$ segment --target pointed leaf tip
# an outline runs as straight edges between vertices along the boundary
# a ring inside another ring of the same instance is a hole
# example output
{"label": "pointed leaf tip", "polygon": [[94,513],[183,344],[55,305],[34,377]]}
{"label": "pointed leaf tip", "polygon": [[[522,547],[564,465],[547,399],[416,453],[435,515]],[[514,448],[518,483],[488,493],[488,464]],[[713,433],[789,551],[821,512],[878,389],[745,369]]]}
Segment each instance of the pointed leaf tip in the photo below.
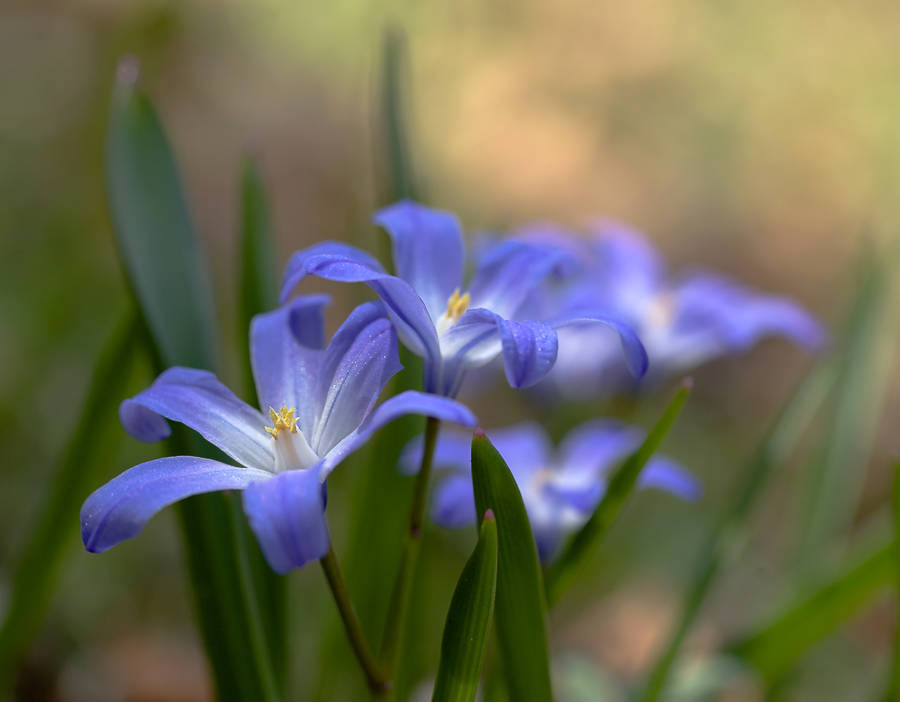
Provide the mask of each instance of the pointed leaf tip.
{"label": "pointed leaf tip", "polygon": [[487,509],[484,515],[484,521],[493,520],[495,519],[495,515],[492,509]]}
{"label": "pointed leaf tip", "polygon": [[486,438],[486,434],[485,433],[481,427],[477,427],[474,431],[474,438]]}
{"label": "pointed leaf tip", "polygon": [[129,87],[135,85],[140,75],[140,61],[134,54],[126,54],[120,58],[116,70],[116,79],[118,83]]}
{"label": "pointed leaf tip", "polygon": [[694,378],[690,376],[686,376],[681,380],[680,384],[681,388],[688,390],[692,390],[694,385]]}

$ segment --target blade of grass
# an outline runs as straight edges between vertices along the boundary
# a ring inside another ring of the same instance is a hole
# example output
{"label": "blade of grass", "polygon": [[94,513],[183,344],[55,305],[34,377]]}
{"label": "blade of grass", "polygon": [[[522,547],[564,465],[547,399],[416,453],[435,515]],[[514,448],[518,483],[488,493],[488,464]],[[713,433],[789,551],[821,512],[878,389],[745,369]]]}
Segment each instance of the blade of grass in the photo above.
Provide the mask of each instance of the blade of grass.
{"label": "blade of grass", "polygon": [[[237,342],[243,372],[245,400],[252,405],[258,405],[250,360],[249,333],[251,320],[256,315],[277,308],[277,271],[274,240],[267,196],[258,163],[255,158],[249,156],[244,159],[241,175],[241,225],[239,253]],[[275,677],[283,694],[287,678],[287,665],[289,658],[287,577],[275,573],[267,564],[261,550],[253,537],[242,511],[236,517],[242,524],[242,537],[248,550],[258,603]]]}
{"label": "blade of grass", "polygon": [[[895,549],[894,553],[895,559],[894,563],[895,591],[897,618],[895,625],[895,633],[893,657],[890,676],[884,698],[884,702],[900,702],[900,549]],[[893,470],[892,511],[893,511],[895,544],[900,543],[900,460],[895,460]]]}
{"label": "blade of grass", "polygon": [[482,669],[493,612],[496,588],[498,547],[497,526],[493,511],[488,510],[485,515],[477,545],[462,572],[451,600],[443,635],[439,663],[432,702],[472,702],[475,698]]}
{"label": "blade of grass", "polygon": [[813,367],[782,407],[746,468],[741,484],[728,508],[724,510],[706,539],[685,596],[680,619],[663,653],[655,665],[643,689],[637,698],[640,702],[654,702],[662,692],[681,645],[690,630],[716,576],[723,563],[735,560],[734,545],[744,541],[739,535],[745,530],[747,520],[773,468],[787,461],[835,385],[837,378],[837,365],[832,361],[824,361]]}
{"label": "blade of grass", "polygon": [[647,462],[656,451],[673,424],[689,394],[692,382],[686,378],[661,417],[636,452],[627,459],[610,480],[606,493],[595,511],[584,527],[571,538],[559,560],[547,570],[545,584],[548,603],[553,606],[574,583],[629,499],[634,490],[641,471]]}
{"label": "blade of grass", "polygon": [[480,429],[475,432],[472,445],[472,477],[479,525],[483,525],[488,509],[496,515],[498,535],[498,566],[495,607],[498,639],[507,691],[511,702],[551,702],[553,698],[550,677],[545,598],[537,551],[526,510],[515,479],[504,460]]}
{"label": "blade of grass", "polygon": [[891,541],[857,564],[841,573],[838,577],[788,608],[763,630],[729,647],[730,651],[754,667],[769,684],[775,683],[814,645],[826,637],[872,602],[875,596],[884,591],[895,577],[897,569],[897,544]]}
{"label": "blade of grass", "polygon": [[16,670],[36,635],[55,590],[66,551],[76,540],[79,530],[79,512],[85,499],[109,474],[116,453],[125,435],[118,422],[118,405],[134,383],[141,349],[142,321],[133,306],[129,306],[104,348],[95,365],[90,386],[79,421],[63,452],[56,476],[51,482],[32,537],[25,546],[14,573],[6,618],[0,630],[0,699],[13,683]]}
{"label": "blade of grass", "polygon": [[[119,65],[107,136],[106,163],[107,190],[117,243],[128,279],[150,331],[154,356],[161,367],[180,365],[215,370],[215,309],[201,245],[193,230],[175,161],[161,123],[147,98],[135,86],[139,71],[135,59],[125,59]],[[193,497],[179,503],[177,509],[185,541],[187,562],[203,639],[211,661],[219,699],[227,702],[253,699],[274,702],[277,687],[271,679],[271,667],[260,662],[269,655],[253,646],[263,626],[256,615],[259,610],[252,584],[240,579],[247,552],[234,534],[229,495],[215,493]],[[211,446],[178,428],[169,444],[177,452],[209,457],[217,455]]]}

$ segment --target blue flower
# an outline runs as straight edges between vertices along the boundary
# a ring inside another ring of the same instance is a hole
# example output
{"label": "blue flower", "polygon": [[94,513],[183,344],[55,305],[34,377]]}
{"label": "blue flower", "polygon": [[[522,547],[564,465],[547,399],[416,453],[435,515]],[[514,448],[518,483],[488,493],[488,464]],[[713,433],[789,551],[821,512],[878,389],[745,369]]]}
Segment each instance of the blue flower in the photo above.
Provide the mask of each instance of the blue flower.
{"label": "blue flower", "polygon": [[243,490],[243,505],[251,526],[271,567],[281,574],[327,554],[331,544],[325,516],[324,482],[330,472],[348,455],[362,446],[380,427],[405,414],[420,414],[471,427],[476,421],[469,409],[451,399],[409,391],[391,398],[372,410],[387,381],[400,370],[396,334],[380,302],[368,302],[355,309],[325,348],[323,296],[299,297],[288,306],[254,318],[251,330],[251,359],[260,405],[269,409],[267,417],[238,398],[209,372],[175,366],[161,374],[149,388],[121,404],[119,415],[125,430],[145,443],[166,439],[172,431],[164,418],[185,423],[237,462],[237,466],[203,458],[181,456],[158,459],[131,468],[92,494],[81,511],[82,535],[86,550],[99,553],[140,533],[149,519],[164,507],[192,495],[221,490]]}
{"label": "blue flower", "polygon": [[286,301],[299,283],[309,274],[340,282],[365,282],[383,301],[403,343],[424,360],[424,389],[428,392],[455,398],[467,370],[485,365],[502,353],[508,383],[514,387],[529,387],[544,377],[556,361],[558,346],[556,328],[594,323],[610,326],[618,334],[629,368],[639,377],[647,370],[646,352],[631,327],[614,317],[585,308],[567,316],[552,312],[540,319],[514,319],[526,297],[550,275],[560,272],[568,254],[555,249],[517,241],[505,241],[487,251],[475,264],[475,274],[467,289],[464,284],[465,255],[462,230],[456,217],[449,213],[432,210],[407,199],[378,211],[373,221],[387,230],[392,240],[395,276],[388,275],[379,262],[366,252],[339,242],[324,242],[294,254],[286,269],[282,285],[282,301]]}
{"label": "blue flower", "polygon": [[[549,563],[558,555],[567,538],[583,526],[597,507],[605,492],[610,471],[623,459],[635,451],[643,440],[643,430],[610,418],[587,421],[569,432],[555,451],[548,435],[540,425],[527,422],[489,432],[489,438],[508,465],[521,492],[542,563]],[[434,467],[451,473],[437,484],[432,501],[430,514],[434,522],[446,528],[459,528],[475,523],[476,515],[471,474],[471,434],[444,432],[435,448]],[[688,501],[698,501],[702,494],[702,486],[697,478],[672,459],[658,454],[652,457],[642,472],[639,481],[641,487],[662,489]],[[422,439],[420,435],[406,446],[400,458],[400,471],[406,474],[417,472],[422,452]]]}
{"label": "blue flower", "polygon": [[[528,302],[527,309],[548,305],[572,314],[582,309],[599,309],[632,325],[645,345],[650,361],[650,381],[684,372],[714,358],[748,351],[764,336],[782,336],[809,352],[820,351],[828,339],[821,322],[792,299],[763,294],[727,277],[709,273],[695,273],[676,280],[669,279],[663,259],[648,240],[639,233],[623,225],[603,220],[596,222],[590,238],[547,227],[537,227],[519,234],[522,239],[567,252],[582,263],[580,270],[563,285],[543,290]],[[550,377],[565,395],[588,396],[624,378],[614,339],[598,327],[581,327],[561,331],[559,359]]]}

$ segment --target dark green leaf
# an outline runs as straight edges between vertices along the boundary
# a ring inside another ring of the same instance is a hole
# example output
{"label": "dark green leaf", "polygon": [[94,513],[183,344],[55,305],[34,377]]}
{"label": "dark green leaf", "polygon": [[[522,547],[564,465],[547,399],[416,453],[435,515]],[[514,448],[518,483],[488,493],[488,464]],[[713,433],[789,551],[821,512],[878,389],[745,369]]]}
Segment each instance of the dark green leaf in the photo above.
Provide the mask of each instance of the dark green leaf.
{"label": "dark green leaf", "polygon": [[872,602],[875,595],[884,590],[896,575],[896,543],[891,542],[808,597],[791,606],[768,627],[732,647],[732,651],[758,670],[768,683],[776,682],[810,647],[824,638]]}
{"label": "dark green leaf", "polygon": [[39,520],[16,568],[8,604],[8,614],[0,631],[0,699],[12,683],[18,665],[36,635],[55,588],[66,549],[75,541],[79,528],[79,512],[84,501],[109,473],[116,452],[124,435],[118,420],[117,407],[134,382],[141,345],[142,325],[139,316],[132,306],[107,343],[95,366],[91,384],[79,422],[63,453],[58,472],[50,484],[44,507],[39,512]]}
{"label": "dark green leaf", "polygon": [[[214,310],[206,264],[189,216],[174,158],[162,127],[148,99],[136,89],[137,63],[127,60],[120,63],[107,136],[106,173],[109,200],[116,236],[128,279],[150,331],[156,358],[163,367],[177,365],[215,370]],[[264,639],[252,582],[246,582],[248,551],[234,533],[230,495],[217,493],[193,497],[180,503],[177,508],[185,540],[187,561],[203,638],[211,659],[219,700],[276,700],[274,678],[268,654],[257,645]],[[214,449],[194,435],[188,435],[178,427],[169,445],[178,453],[218,457]]]}
{"label": "dark green leaf", "polygon": [[433,702],[472,702],[475,698],[479,681],[492,618],[496,588],[498,547],[496,522],[493,512],[489,511],[485,515],[477,545],[463,570],[451,601],[444,630],[439,664],[433,697]]}
{"label": "dark green leaf", "polygon": [[[884,702],[897,702],[900,698],[900,549],[895,549],[894,555],[895,595],[897,604],[896,613],[894,648],[891,673],[884,698]],[[900,543],[900,459],[894,462],[893,481],[893,510],[895,543]]]}
{"label": "dark green leaf", "polygon": [[495,605],[498,639],[502,656],[506,685],[511,702],[547,702],[552,701],[546,625],[546,607],[537,550],[524,504],[514,477],[503,459],[481,430],[476,430],[472,446],[472,477],[479,523],[482,527],[487,510],[493,510],[497,520],[499,550],[496,601]]}
{"label": "dark green leaf", "polygon": [[[239,256],[238,347],[242,362],[244,382],[244,397],[251,405],[258,405],[250,361],[249,344],[250,322],[255,315],[272,310],[277,306],[277,285],[278,275],[268,200],[257,162],[253,157],[247,157],[243,164],[241,178],[241,227]],[[284,684],[287,678],[288,645],[287,626],[287,578],[276,573],[268,566],[260,549],[251,534],[241,512],[236,518],[243,523],[242,535],[249,552],[256,591],[259,595],[259,606],[276,680]]]}
{"label": "dark green leaf", "polygon": [[677,417],[690,391],[691,383],[687,378],[658,421],[637,451],[628,458],[611,479],[604,497],[591,517],[581,530],[572,537],[559,560],[546,572],[546,584],[547,600],[553,606],[575,581],[589,559],[596,551],[600,543],[632,494],[640,474],[646,463],[656,451]]}

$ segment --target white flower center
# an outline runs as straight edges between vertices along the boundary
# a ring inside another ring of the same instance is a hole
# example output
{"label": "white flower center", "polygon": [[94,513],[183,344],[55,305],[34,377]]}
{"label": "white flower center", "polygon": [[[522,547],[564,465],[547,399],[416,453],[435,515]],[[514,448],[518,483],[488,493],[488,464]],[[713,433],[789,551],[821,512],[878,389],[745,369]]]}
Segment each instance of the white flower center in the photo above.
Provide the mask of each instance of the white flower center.
{"label": "white flower center", "polygon": [[307,469],[318,463],[319,458],[311,448],[304,435],[297,427],[297,420],[294,416],[296,409],[283,406],[280,412],[276,412],[273,408],[269,408],[269,414],[275,428],[266,427],[266,431],[272,436],[272,446],[275,459],[275,472],[279,473],[289,470]]}
{"label": "white flower center", "polygon": [[452,327],[467,310],[472,297],[468,292],[460,296],[460,289],[457,288],[448,300],[446,311],[438,318],[435,325],[438,336],[442,336],[446,331]]}

